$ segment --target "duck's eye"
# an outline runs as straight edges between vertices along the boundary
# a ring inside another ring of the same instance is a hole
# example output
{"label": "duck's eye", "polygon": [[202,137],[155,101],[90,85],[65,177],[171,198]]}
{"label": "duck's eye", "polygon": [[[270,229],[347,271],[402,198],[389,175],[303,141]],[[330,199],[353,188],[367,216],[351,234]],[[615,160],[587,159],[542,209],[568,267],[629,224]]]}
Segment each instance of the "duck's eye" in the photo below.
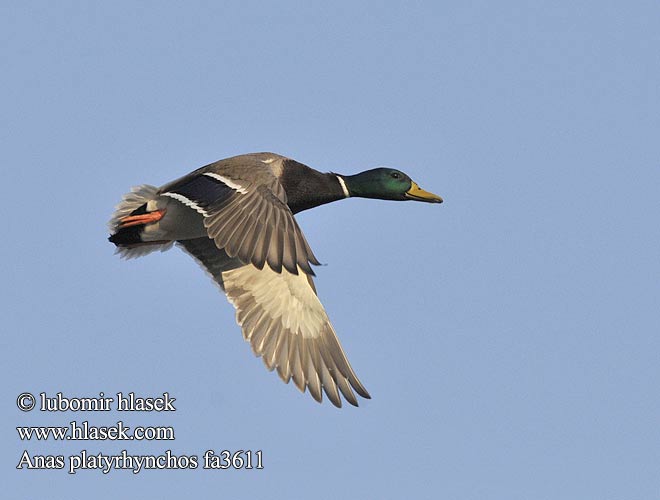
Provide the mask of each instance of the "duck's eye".
{"label": "duck's eye", "polygon": [[391,177],[395,179],[399,179],[401,178],[401,174],[398,172],[392,172],[391,175]]}

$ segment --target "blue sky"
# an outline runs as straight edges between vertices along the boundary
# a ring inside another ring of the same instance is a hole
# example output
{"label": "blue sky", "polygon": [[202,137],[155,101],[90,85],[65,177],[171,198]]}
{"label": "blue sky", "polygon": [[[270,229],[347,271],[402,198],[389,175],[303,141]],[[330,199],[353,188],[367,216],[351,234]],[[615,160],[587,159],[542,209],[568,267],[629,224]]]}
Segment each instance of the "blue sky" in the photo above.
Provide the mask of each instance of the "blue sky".
{"label": "blue sky", "polygon": [[[3,259],[3,482],[13,498],[169,498],[219,496],[230,498],[287,498],[618,499],[654,499],[660,490],[659,313],[660,309],[659,154],[660,8],[652,2],[474,2],[139,2],[4,2],[0,7],[0,32],[4,75],[1,81],[4,224]],[[118,260],[107,240],[106,223],[123,193],[141,182],[160,185],[216,159],[253,151],[274,151],[322,170],[350,174],[379,165],[395,166],[446,200],[443,205],[351,199],[298,215],[298,220],[321,262],[316,286],[352,364],[373,398],[357,408],[319,405],[267,372],[240,335],[231,306],[190,258],[177,250],[128,262]],[[207,450],[263,449],[263,471],[208,471],[80,472],[15,470],[24,449],[33,454],[117,453],[125,448],[130,454],[202,454]],[[148,397],[168,392],[178,399],[175,414],[88,414],[20,412],[13,401],[23,391],[82,396],[134,391]],[[20,442],[14,430],[17,425],[66,425],[73,420],[108,426],[122,419],[129,425],[173,425],[175,442]]]}

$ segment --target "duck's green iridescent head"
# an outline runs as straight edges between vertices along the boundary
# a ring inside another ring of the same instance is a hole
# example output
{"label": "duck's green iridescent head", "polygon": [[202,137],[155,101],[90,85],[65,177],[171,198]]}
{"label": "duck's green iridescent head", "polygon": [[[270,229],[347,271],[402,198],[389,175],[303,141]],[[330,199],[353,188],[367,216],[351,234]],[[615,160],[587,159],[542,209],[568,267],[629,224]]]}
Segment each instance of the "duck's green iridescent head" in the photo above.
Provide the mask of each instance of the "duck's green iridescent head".
{"label": "duck's green iridescent head", "polygon": [[443,199],[439,196],[421,189],[407,174],[395,169],[383,167],[365,171],[355,175],[343,177],[351,197],[358,197],[401,201],[412,200],[433,203],[442,203]]}

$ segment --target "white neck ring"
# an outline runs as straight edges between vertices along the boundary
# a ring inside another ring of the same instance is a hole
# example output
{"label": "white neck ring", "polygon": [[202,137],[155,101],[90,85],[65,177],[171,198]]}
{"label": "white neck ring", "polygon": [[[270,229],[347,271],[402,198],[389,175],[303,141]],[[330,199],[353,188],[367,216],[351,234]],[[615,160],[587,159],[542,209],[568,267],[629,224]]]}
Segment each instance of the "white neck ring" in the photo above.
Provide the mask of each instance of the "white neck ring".
{"label": "white neck ring", "polygon": [[336,175],[337,178],[342,188],[344,194],[346,198],[350,197],[350,193],[346,185],[345,181],[340,175]]}

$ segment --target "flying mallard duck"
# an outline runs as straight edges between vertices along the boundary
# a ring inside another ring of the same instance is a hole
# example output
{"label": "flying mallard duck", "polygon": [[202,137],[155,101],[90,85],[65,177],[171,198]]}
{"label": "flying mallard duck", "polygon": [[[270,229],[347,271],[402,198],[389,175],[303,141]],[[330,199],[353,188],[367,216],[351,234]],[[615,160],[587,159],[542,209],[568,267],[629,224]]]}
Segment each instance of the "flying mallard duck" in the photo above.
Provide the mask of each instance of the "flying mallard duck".
{"label": "flying mallard duck", "polygon": [[322,388],[335,406],[342,407],[339,391],[350,404],[359,405],[351,387],[363,398],[371,398],[350,366],[326,313],[316,294],[311,265],[319,264],[294,217],[295,213],[344,198],[357,197],[404,201],[408,200],[441,203],[443,198],[423,190],[404,173],[390,168],[377,168],[351,176],[318,172],[294,160],[271,153],[257,153],[233,157],[210,164],[159,188],[147,185],[136,187],[122,199],[109,224],[112,235],[108,239],[117,246],[117,252],[124,258],[138,257],[156,250],[166,251],[176,242],[202,266],[220,286],[237,311],[237,321],[256,355],[261,357],[269,370],[275,369],[286,384],[291,378],[303,393],[307,387],[316,401],[322,402]]}

